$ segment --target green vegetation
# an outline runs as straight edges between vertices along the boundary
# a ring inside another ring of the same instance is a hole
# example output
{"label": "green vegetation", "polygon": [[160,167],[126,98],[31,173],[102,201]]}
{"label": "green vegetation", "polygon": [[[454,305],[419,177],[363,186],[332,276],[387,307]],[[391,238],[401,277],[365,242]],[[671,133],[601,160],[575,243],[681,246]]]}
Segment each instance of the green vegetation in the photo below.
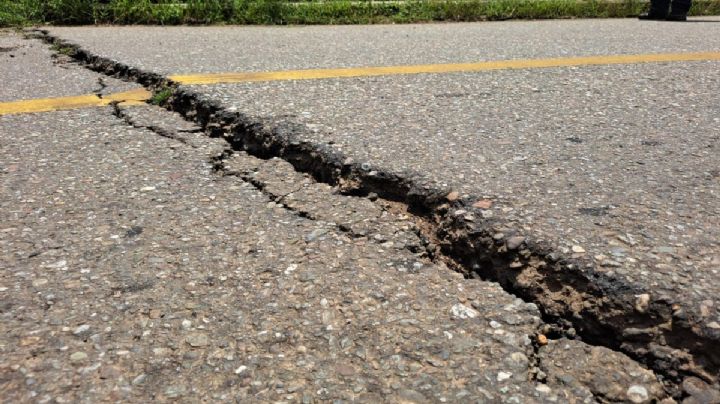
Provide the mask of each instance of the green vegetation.
{"label": "green vegetation", "polygon": [[65,55],[71,56],[75,53],[75,49],[71,47],[56,45],[58,44],[55,44],[50,48],[54,51],[60,54]]}
{"label": "green vegetation", "polygon": [[[647,7],[647,0],[417,0],[383,1],[353,0],[113,0],[0,0],[0,26],[18,26],[34,24],[156,24],[172,25],[183,24],[334,24],[399,23],[441,21],[473,21],[519,19],[627,17],[636,15]],[[694,15],[720,15],[720,0],[695,0],[692,11]]]}
{"label": "green vegetation", "polygon": [[162,105],[172,96],[173,92],[171,88],[167,87],[164,87],[154,92],[150,99],[150,103],[154,105]]}

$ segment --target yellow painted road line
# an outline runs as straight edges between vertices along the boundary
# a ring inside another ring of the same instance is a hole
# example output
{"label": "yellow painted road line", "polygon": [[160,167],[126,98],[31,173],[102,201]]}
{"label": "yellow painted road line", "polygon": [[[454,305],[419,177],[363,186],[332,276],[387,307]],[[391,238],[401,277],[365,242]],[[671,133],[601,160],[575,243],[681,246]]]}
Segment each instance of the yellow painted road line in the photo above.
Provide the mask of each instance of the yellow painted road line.
{"label": "yellow painted road line", "polygon": [[596,56],[560,58],[490,61],[473,63],[441,64],[375,67],[342,68],[336,69],[316,69],[264,72],[183,74],[168,76],[175,82],[188,85],[272,81],[338,78],[417,74],[426,73],[477,72],[483,71],[513,69],[527,69],[595,65],[631,64],[644,63],[673,62],[720,60],[720,52],[700,52],[696,53],[676,53]]}
{"label": "yellow painted road line", "polygon": [[151,93],[144,88],[140,88],[124,92],[107,95],[101,98],[94,94],[64,97],[26,100],[0,103],[0,115],[40,112],[44,112],[92,107],[107,106],[114,102],[118,102],[123,105],[133,105],[142,104],[151,97]]}
{"label": "yellow painted road line", "polygon": [[[289,71],[230,73],[211,73],[168,76],[172,80],[181,84],[212,84],[288,80],[301,80],[415,74],[428,73],[477,72],[483,71],[513,69],[526,69],[599,65],[700,61],[713,61],[720,60],[720,52],[698,52],[696,53],[677,53],[597,56],[538,59],[489,61],[473,63],[441,64],[398,66],[295,70]],[[114,102],[119,102],[124,105],[135,105],[145,103],[151,96],[151,92],[141,88],[121,93],[113,94],[100,98],[94,94],[65,97],[28,100],[0,103],[0,115],[52,111],[91,107],[106,106]]]}

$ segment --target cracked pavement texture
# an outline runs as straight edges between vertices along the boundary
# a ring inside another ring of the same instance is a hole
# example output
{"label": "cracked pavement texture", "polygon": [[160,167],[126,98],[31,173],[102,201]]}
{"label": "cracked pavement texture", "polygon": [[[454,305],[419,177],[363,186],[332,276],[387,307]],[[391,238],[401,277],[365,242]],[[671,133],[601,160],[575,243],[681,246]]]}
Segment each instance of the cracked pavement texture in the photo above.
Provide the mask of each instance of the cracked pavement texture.
{"label": "cracked pavement texture", "polygon": [[[2,351],[3,395],[9,400],[58,398],[71,401],[195,398],[277,400],[310,398],[375,400],[423,397],[430,400],[469,398],[532,400],[565,393],[562,389],[542,394],[528,381],[530,340],[540,322],[536,308],[508,295],[496,285],[479,281],[467,282],[446,268],[430,265],[412,271],[415,255],[387,249],[370,240],[350,238],[330,223],[304,219],[270,201],[246,182],[214,175],[207,152],[146,131],[126,126],[106,108],[97,110],[0,117],[4,134],[12,128],[13,138],[3,140],[4,171],[2,206]],[[453,307],[460,306],[467,319],[453,318]],[[512,375],[502,383],[495,382],[500,373]],[[52,139],[45,135],[52,126]]]}
{"label": "cracked pavement texture", "polygon": [[[480,75],[434,75],[313,82],[224,85],[196,89],[232,108],[266,119],[277,115],[310,128],[299,139],[323,144],[331,140],[333,148],[374,167],[399,172],[412,171],[411,176],[447,185],[459,192],[493,200],[492,214],[533,239],[548,241],[564,254],[590,259],[600,273],[651,290],[652,297],[682,302],[710,327],[709,332],[720,333],[720,306],[714,300],[720,275],[720,223],[718,141],[720,137],[720,62],[661,66],[622,66],[519,72],[496,72]],[[697,78],[684,72],[706,72]],[[693,105],[685,110],[678,102]]]}
{"label": "cracked pavement texture", "polygon": [[[487,213],[532,239],[546,241],[566,256],[584,260],[590,270],[643,292],[638,299],[673,302],[677,318],[690,318],[698,333],[720,341],[720,198],[720,176],[717,150],[720,130],[720,62],[706,61],[466,73],[191,86],[186,88],[264,122],[303,124],[300,138],[331,147],[373,168],[404,173],[495,202]],[[165,74],[437,63],[523,58],[720,50],[720,18],[708,18],[684,25],[630,20],[553,21],[356,27],[77,28],[53,28],[49,31],[95,53],[148,71]],[[143,37],[144,47],[133,46]]]}
{"label": "cracked pavement texture", "polygon": [[[2,77],[2,91],[0,91],[0,102],[22,100],[33,98],[48,98],[96,93],[101,95],[128,90],[139,87],[137,84],[125,82],[117,79],[103,76],[69,65],[71,58],[55,52],[38,40],[27,40],[22,33],[10,30],[0,30],[0,77]],[[63,82],[61,86],[56,83]]]}
{"label": "cracked pavement texture", "polygon": [[[260,160],[227,150],[224,140],[208,138],[177,116],[149,106],[134,108],[110,107],[0,117],[0,376],[0,396],[12,402],[183,401],[222,400],[315,402],[329,400],[368,402],[482,401],[497,402],[593,402],[587,390],[550,380],[546,384],[533,380],[537,358],[532,341],[542,324],[537,308],[504,292],[497,284],[465,278],[399,245],[415,236],[407,218],[394,215],[358,197],[339,204],[339,195],[295,172],[280,160]],[[79,88],[68,80],[50,81],[52,97]],[[618,388],[616,380],[601,381],[631,394],[640,389],[629,374]],[[650,400],[664,397],[654,392],[655,378],[641,380]],[[23,75],[15,77],[32,91],[32,81]],[[623,354],[607,352],[621,362]],[[578,342],[578,352],[589,348]]]}

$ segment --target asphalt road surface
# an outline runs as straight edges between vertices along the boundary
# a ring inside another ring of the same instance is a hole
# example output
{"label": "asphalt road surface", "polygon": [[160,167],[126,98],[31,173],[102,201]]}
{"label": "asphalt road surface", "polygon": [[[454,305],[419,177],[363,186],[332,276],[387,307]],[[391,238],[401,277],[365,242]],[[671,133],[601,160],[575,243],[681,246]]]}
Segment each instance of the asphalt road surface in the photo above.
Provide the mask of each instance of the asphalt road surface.
{"label": "asphalt road surface", "polygon": [[[695,403],[717,400],[720,328],[718,289],[720,209],[717,147],[720,134],[720,19],[682,24],[611,20],[355,27],[209,28],[51,28],[50,33],[106,60],[164,76],[210,74],[209,84],[180,86],[178,91],[242,116],[243,125],[223,128],[226,140],[206,138],[207,121],[190,122],[157,107],[123,104],[66,111],[1,116],[3,185],[3,394],[19,400],[180,398],[195,399],[393,401],[649,401],[668,397]],[[0,101],[126,92],[135,86],[76,66],[67,57],[51,58],[47,45],[6,33],[13,57],[0,53],[3,76],[17,78],[0,93]],[[442,196],[431,214],[419,214],[388,177]],[[246,141],[248,128],[305,146],[302,157]],[[321,184],[325,155],[339,157],[348,173]],[[439,66],[436,73],[407,74],[407,66]],[[247,73],[282,72],[267,80],[247,79]],[[306,69],[331,69],[322,79],[311,79]],[[284,72],[301,70],[295,80],[282,79]],[[378,66],[389,67],[383,76],[371,72]],[[274,153],[313,175],[302,174]],[[342,77],[345,68],[355,68],[354,77]],[[614,63],[617,54],[633,59]]]}

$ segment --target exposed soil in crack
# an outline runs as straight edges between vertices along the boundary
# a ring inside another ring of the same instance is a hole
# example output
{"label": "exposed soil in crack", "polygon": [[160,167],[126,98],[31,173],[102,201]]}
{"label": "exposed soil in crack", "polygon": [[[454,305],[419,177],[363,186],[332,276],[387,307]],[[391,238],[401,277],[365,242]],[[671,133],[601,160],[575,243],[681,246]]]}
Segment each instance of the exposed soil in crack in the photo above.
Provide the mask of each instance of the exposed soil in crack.
{"label": "exposed soil in crack", "polygon": [[78,47],[44,33],[43,40],[73,49],[72,56],[88,68],[111,76],[135,81],[151,88],[171,87],[174,93],[163,105],[199,124],[211,137],[224,137],[234,149],[262,158],[278,157],[292,164],[296,170],[310,174],[316,181],[338,187],[345,195],[374,196],[391,202],[387,209],[403,210],[414,215],[420,235],[426,240],[430,257],[446,260],[449,266],[467,276],[498,282],[505,290],[537,305],[548,323],[544,334],[581,339],[587,343],[620,351],[641,362],[661,376],[667,390],[677,398],[682,397],[681,383],[690,376],[716,385],[720,371],[720,340],[697,327],[697,320],[681,310],[671,300],[649,299],[647,291],[615,280],[594,270],[591,262],[562,255],[549,245],[537,242],[515,229],[505,227],[501,220],[485,215],[485,210],[471,206],[478,199],[453,197],[448,189],[410,179],[398,173],[387,172],[352,161],[329,148],[299,140],[297,134],[304,129],[299,126],[258,121],[240,113],[225,111],[219,104],[177,86],[160,75],[143,71],[93,55]]}

